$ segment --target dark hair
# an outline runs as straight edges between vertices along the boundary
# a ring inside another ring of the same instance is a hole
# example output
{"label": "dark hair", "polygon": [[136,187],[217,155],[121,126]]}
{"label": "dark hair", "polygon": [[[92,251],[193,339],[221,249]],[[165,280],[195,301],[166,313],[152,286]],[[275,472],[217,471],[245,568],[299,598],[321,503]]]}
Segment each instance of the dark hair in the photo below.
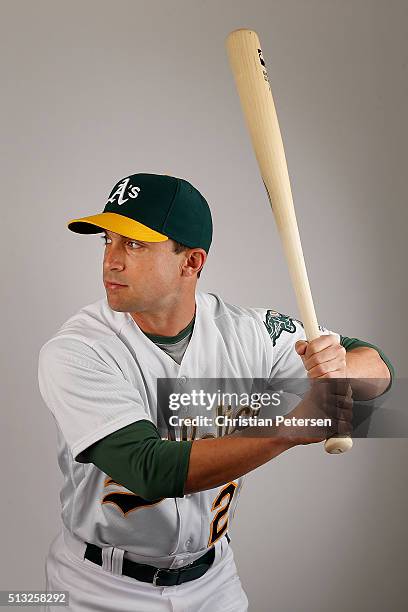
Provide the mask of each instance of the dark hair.
{"label": "dark hair", "polygon": [[[187,246],[174,240],[173,239],[174,245],[174,252],[177,254],[181,253],[189,249],[190,247]],[[201,269],[197,274],[197,278],[199,278],[201,273]]]}

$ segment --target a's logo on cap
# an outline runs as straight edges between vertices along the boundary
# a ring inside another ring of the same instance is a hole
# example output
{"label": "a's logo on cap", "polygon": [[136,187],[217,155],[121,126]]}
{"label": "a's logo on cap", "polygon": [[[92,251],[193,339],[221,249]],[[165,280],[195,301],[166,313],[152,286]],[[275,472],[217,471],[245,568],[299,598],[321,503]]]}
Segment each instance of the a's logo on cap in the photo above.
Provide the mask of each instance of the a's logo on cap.
{"label": "a's logo on cap", "polygon": [[121,180],[115,191],[111,195],[106,203],[113,203],[117,196],[117,204],[121,205],[126,202],[130,198],[135,198],[139,195],[140,187],[134,186],[130,184],[130,177]]}

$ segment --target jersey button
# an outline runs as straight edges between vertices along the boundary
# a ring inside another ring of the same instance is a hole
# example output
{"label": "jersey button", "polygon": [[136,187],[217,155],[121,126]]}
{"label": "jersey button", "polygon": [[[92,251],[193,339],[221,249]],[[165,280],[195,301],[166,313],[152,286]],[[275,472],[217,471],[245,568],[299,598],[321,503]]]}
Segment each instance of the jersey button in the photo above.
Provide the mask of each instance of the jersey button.
{"label": "jersey button", "polygon": [[188,379],[187,377],[183,375],[179,378],[179,382],[180,384],[184,384],[186,383]]}
{"label": "jersey button", "polygon": [[188,550],[189,549],[192,543],[192,539],[190,537],[187,541],[186,539],[185,546]]}

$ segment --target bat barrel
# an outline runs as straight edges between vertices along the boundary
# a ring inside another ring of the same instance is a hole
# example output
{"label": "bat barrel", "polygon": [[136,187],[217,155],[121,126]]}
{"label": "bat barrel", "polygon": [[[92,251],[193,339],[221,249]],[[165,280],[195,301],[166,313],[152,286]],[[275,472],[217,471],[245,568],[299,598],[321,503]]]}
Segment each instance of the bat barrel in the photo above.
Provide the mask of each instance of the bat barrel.
{"label": "bat barrel", "polygon": [[[310,341],[320,336],[319,329],[309,282],[294,208],[287,163],[277,115],[265,63],[257,33],[249,29],[238,29],[230,33],[226,40],[226,47],[245,119],[261,174],[275,218],[288,266],[307,340]],[[328,453],[343,452],[352,446],[351,438],[334,437],[327,441],[325,447]]]}
{"label": "bat barrel", "polygon": [[258,35],[253,30],[239,29],[230,33],[226,42],[227,49],[243,112],[262,177],[277,224],[302,320],[304,324],[307,340],[313,340],[320,335],[302,249],[293,202],[287,163],[277,115]]}

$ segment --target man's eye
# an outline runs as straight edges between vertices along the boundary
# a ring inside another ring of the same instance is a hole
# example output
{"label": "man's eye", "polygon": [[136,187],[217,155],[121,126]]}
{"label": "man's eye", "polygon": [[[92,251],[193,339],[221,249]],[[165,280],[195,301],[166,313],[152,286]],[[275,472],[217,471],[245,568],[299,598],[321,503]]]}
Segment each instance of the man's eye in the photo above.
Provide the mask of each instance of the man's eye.
{"label": "man's eye", "polygon": [[[131,245],[131,250],[135,250],[139,248],[141,248],[142,245],[137,241],[133,240],[130,240],[126,241],[126,245]],[[111,239],[104,235],[99,235],[98,237],[102,240],[105,245],[109,244],[111,243]]]}
{"label": "man's eye", "polygon": [[130,248],[133,250],[135,250],[141,246],[137,241],[131,240],[132,241],[127,241],[127,244],[132,245],[134,245]]}

